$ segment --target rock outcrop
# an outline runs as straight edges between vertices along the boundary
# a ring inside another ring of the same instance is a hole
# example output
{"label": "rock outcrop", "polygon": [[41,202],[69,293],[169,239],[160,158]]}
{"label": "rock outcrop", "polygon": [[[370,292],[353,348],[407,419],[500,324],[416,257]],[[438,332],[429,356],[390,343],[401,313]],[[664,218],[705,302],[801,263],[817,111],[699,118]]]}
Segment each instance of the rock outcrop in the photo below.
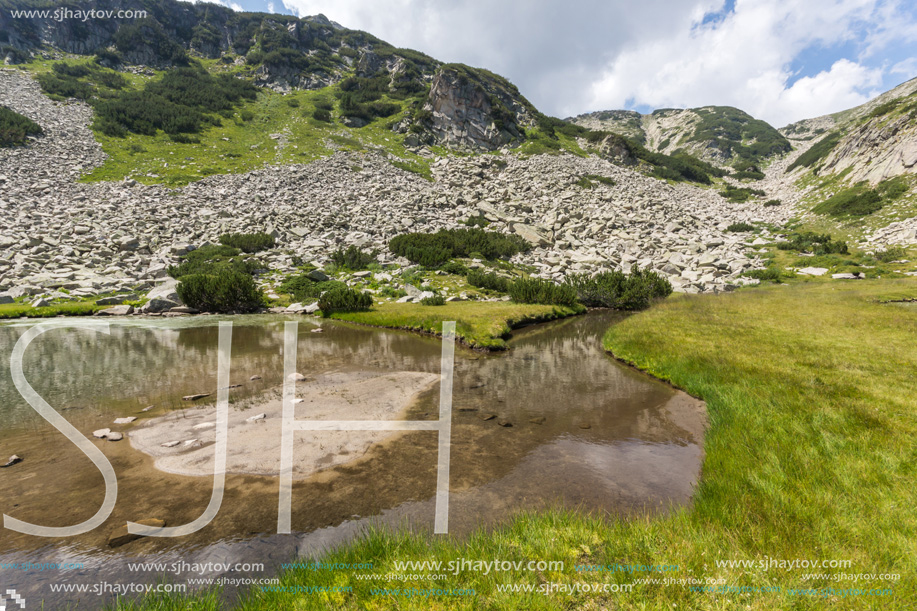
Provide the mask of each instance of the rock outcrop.
{"label": "rock outcrop", "polygon": [[436,141],[454,148],[464,148],[494,150],[508,144],[521,141],[523,137],[520,131],[521,124],[533,122],[530,110],[518,101],[518,92],[512,93],[500,87],[496,80],[481,79],[463,70],[446,67],[435,75],[424,109],[433,115],[429,127]]}

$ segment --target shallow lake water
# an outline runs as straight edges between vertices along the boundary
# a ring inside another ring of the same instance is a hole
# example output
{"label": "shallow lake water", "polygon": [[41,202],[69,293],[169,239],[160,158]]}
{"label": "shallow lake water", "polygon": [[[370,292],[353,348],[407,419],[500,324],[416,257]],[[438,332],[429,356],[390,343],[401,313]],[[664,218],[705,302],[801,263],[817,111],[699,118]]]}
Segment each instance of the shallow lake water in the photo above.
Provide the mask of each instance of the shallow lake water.
{"label": "shallow lake water", "polygon": [[[701,403],[613,360],[601,350],[601,334],[622,315],[610,312],[595,313],[515,331],[507,353],[483,354],[456,347],[448,536],[463,537],[474,530],[506,523],[518,511],[562,507],[613,515],[666,509],[689,501],[700,470],[705,414]],[[111,550],[108,535],[126,522],[155,517],[175,526],[197,519],[209,502],[213,478],[180,476],[161,472],[128,442],[95,441],[118,473],[118,502],[109,520],[95,531],[69,539],[40,539],[0,528],[0,584],[50,608],[100,608],[111,595],[53,593],[50,584],[151,583],[162,573],[129,569],[128,562],[261,563],[264,570],[241,573],[221,569],[194,576],[188,570],[166,571],[166,578],[180,584],[190,577],[220,578],[273,575],[280,564],[344,543],[375,523],[432,534],[436,485],[437,433],[420,431],[403,433],[373,447],[359,460],[322,471],[293,484],[292,535],[277,535],[278,478],[230,473],[222,509],[210,525],[195,534],[176,539],[142,539]],[[86,436],[103,426],[128,432],[146,418],[193,409],[181,396],[216,390],[218,321],[233,321],[231,373],[231,409],[282,385],[284,321],[299,321],[298,370],[308,375],[351,370],[440,372],[441,341],[435,338],[307,318],[267,316],[110,320],[110,334],[59,328],[36,337],[26,354],[22,371],[36,391]],[[100,472],[73,444],[38,416],[19,395],[5,362],[0,374],[0,459],[17,453],[24,462],[0,471],[0,512],[24,521],[61,527],[88,519],[100,506],[104,493]],[[409,419],[434,419],[439,409],[438,384],[410,406]],[[6,362],[17,340],[35,321],[0,325],[0,354]],[[3,568],[4,563],[81,563],[81,569],[38,571]],[[135,425],[116,427],[111,421],[122,416],[139,416]]]}

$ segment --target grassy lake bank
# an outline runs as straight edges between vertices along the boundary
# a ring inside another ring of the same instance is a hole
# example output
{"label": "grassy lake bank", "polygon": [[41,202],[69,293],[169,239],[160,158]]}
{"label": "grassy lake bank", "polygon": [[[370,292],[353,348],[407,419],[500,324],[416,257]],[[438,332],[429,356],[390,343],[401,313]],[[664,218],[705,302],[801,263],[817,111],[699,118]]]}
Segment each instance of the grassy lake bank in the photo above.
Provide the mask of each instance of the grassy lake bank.
{"label": "grassy lake bank", "polygon": [[443,321],[456,321],[456,337],[471,348],[490,350],[502,350],[506,348],[505,339],[512,329],[527,324],[550,321],[586,312],[583,306],[559,306],[515,303],[503,301],[469,302],[449,302],[441,306],[429,306],[413,303],[376,303],[370,311],[338,313],[332,315],[332,319],[387,328],[411,330],[439,335]]}

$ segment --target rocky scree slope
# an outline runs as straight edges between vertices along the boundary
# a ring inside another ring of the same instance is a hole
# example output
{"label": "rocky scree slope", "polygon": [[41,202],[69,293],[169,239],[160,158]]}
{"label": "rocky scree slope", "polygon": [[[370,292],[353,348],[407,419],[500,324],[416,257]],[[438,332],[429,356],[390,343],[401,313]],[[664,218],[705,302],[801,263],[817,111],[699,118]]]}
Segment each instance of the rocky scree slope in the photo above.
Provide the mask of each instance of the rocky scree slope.
{"label": "rocky scree slope", "polygon": [[[87,126],[93,118],[86,104],[54,102],[42,94],[36,82],[18,70],[0,70],[0,103],[38,122],[46,132],[24,147],[0,149],[0,212],[8,221],[0,231],[0,289],[10,296],[37,295],[76,297],[155,284],[166,277],[166,268],[189,250],[215,241],[222,232],[263,230],[277,237],[278,247],[259,255],[274,272],[293,273],[299,260],[325,264],[332,250],[349,245],[379,250],[383,262],[408,265],[387,252],[386,242],[399,233],[454,227],[469,218],[483,215],[492,221],[490,229],[521,234],[536,247],[515,260],[534,267],[540,276],[559,279],[568,273],[613,268],[629,270],[633,263],[656,268],[670,278],[678,291],[693,292],[727,290],[746,281],[740,273],[763,264],[748,247],[749,236],[724,231],[733,222],[785,223],[789,208],[728,203],[715,192],[687,184],[671,185],[597,158],[565,154],[522,157],[510,154],[438,158],[432,165],[434,182],[393,167],[384,153],[339,153],[308,165],[275,166],[239,175],[215,175],[178,189],[124,182],[77,183],[78,176],[103,162],[104,155]],[[610,177],[615,185],[578,186],[577,180],[590,173]]]}

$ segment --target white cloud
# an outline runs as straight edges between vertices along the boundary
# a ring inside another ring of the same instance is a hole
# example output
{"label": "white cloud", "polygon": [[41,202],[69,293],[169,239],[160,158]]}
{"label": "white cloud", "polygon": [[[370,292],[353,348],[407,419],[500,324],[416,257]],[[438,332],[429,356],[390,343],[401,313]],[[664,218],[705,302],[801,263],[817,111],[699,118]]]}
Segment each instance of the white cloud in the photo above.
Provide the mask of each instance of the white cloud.
{"label": "white cloud", "polygon": [[889,69],[889,73],[893,75],[902,75],[909,79],[917,76],[917,57],[912,57],[905,60],[898,62]]}
{"label": "white cloud", "polygon": [[[283,0],[285,7],[302,16],[321,13],[349,28],[363,29],[395,45],[418,49],[439,59],[485,67],[510,78],[539,109],[561,117],[593,110],[639,106],[664,107],[715,104],[736,106],[777,125],[859,104],[882,85],[881,54],[891,46],[917,39],[917,23],[908,0],[736,0],[735,8],[704,25],[703,16],[724,11],[725,0],[581,0],[572,3],[555,0],[385,0]],[[794,59],[806,49],[826,49],[831,67],[799,75],[790,72]],[[830,56],[831,50],[847,44],[859,49],[859,56]]]}
{"label": "white cloud", "polygon": [[682,27],[675,35],[650,41],[620,53],[593,86],[586,107],[598,108],[619,107],[628,100],[653,107],[718,105],[733,105],[779,126],[798,119],[833,112],[864,102],[881,83],[882,71],[840,58],[827,70],[800,78],[790,85],[793,77],[789,65],[801,51],[814,46],[830,47],[856,38],[856,26],[869,18],[874,7],[873,0],[794,0],[776,4],[750,0],[739,0],[733,13],[714,26]]}

